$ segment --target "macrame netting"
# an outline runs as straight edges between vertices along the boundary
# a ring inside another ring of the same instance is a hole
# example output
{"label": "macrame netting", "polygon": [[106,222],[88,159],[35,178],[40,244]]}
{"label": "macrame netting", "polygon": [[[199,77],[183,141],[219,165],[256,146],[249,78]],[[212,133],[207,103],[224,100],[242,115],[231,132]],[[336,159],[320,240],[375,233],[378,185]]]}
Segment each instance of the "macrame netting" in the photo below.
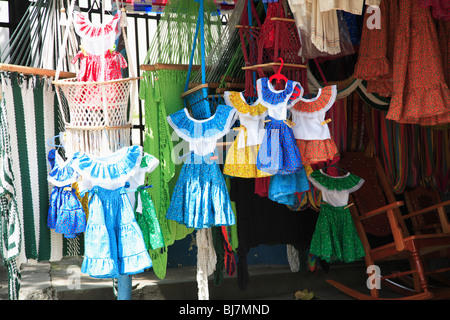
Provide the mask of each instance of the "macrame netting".
{"label": "macrame netting", "polygon": [[208,276],[212,275],[215,271],[217,260],[216,251],[214,250],[214,246],[212,232],[211,228],[204,228],[206,229],[201,229],[196,232],[197,258],[197,272],[198,298],[200,300],[209,300]]}
{"label": "macrame netting", "polygon": [[[110,154],[130,144],[131,120],[134,110],[134,95],[137,78],[133,77],[133,66],[132,61],[128,60],[128,64],[131,76],[127,78],[103,81],[91,82],[78,81],[74,78],[59,80],[59,72],[62,66],[63,59],[62,55],[58,62],[56,77],[54,84],[65,128],[64,142],[66,151],[70,154],[78,151],[82,151],[95,156]],[[63,42],[63,49],[70,48],[70,44],[76,40],[70,32],[73,28],[73,20],[74,0],[69,5],[67,25]],[[126,12],[122,11],[120,22],[121,36],[125,44],[126,51],[129,52],[126,32],[127,24]],[[106,63],[102,59],[102,69]],[[104,52],[111,48],[105,48]],[[106,74],[101,71],[101,75]]]}
{"label": "macrame netting", "polygon": [[[244,83],[244,73],[241,68],[246,65],[240,44],[239,29],[235,26],[239,24],[246,2],[244,1],[238,1],[228,19],[227,23],[221,28],[220,35],[217,39],[211,39],[217,42],[212,44],[211,50],[207,54],[205,58],[205,66],[207,71],[205,79],[205,83],[217,83],[219,88],[226,88],[225,82],[230,82],[230,81],[224,81],[230,78],[233,83]],[[197,72],[191,76],[190,82],[194,83],[201,83],[201,73]]]}
{"label": "macrame netting", "polygon": [[[277,2],[269,3],[265,19],[261,26],[258,42],[258,50],[257,63],[261,64],[273,62],[277,62],[278,58],[282,58],[285,64],[301,65],[305,64],[304,59],[297,54],[301,46],[296,24],[292,21],[282,20],[275,20],[278,18],[289,18],[284,6],[285,1],[281,0]],[[298,81],[305,87],[305,92],[307,92],[306,77],[306,73],[304,68],[292,67],[284,66],[281,71],[289,80]],[[264,71],[262,68],[258,68],[258,74],[259,78],[269,77],[273,72]]]}

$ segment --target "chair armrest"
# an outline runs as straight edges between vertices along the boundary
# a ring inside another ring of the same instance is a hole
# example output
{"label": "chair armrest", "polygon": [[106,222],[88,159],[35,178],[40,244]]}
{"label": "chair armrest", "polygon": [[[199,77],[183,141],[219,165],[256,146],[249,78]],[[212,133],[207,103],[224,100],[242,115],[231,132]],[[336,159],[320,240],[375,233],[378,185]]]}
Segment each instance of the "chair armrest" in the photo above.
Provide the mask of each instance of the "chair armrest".
{"label": "chair armrest", "polygon": [[404,205],[404,202],[402,201],[398,201],[390,204],[371,211],[367,213],[360,215],[359,219],[362,220],[370,218],[377,215],[402,206]]}
{"label": "chair armrest", "polygon": [[447,201],[436,204],[428,207],[408,214],[403,216],[403,219],[406,219],[414,217],[420,215],[428,213],[432,211],[437,210],[440,221],[440,223],[444,233],[450,233],[450,224],[446,215],[446,212],[444,211],[444,207],[449,206],[450,206],[450,200],[447,200]]}
{"label": "chair armrest", "polygon": [[450,205],[450,200],[443,202],[437,204],[411,213],[403,216],[406,219],[419,215],[427,213],[436,209]]}

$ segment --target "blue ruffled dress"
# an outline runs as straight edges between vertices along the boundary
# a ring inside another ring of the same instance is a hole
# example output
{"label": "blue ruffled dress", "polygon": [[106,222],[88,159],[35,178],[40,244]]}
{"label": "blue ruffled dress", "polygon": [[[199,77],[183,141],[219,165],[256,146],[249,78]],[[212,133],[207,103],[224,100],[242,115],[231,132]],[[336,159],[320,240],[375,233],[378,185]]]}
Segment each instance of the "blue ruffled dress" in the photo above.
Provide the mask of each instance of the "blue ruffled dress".
{"label": "blue ruffled dress", "polygon": [[56,233],[63,234],[65,238],[74,238],[79,234],[84,232],[86,227],[86,215],[72,185],[77,179],[77,175],[71,166],[74,157],[64,161],[54,148],[48,153],[48,160],[51,168],[48,176],[48,180],[53,186],[50,196],[50,200],[47,221],[48,228],[54,229]]}
{"label": "blue ruffled dress", "polygon": [[215,159],[216,141],[228,133],[235,119],[236,109],[226,105],[218,105],[216,112],[212,117],[204,120],[197,120],[191,117],[185,108],[167,117],[168,121],[178,136],[189,143],[190,152],[184,163],[174,189],[166,217],[190,228],[200,229],[215,226],[228,226],[236,223],[224,177]]}
{"label": "blue ruffled dress", "polygon": [[266,125],[264,138],[258,153],[257,162],[257,168],[262,171],[272,174],[277,174],[286,175],[301,171],[303,167],[300,154],[293,131],[286,123],[289,99],[294,92],[294,88],[301,85],[288,79],[284,90],[275,90],[267,78],[260,78],[257,82],[258,95],[261,104],[268,108],[268,121]]}
{"label": "blue ruffled dress", "polygon": [[296,90],[301,98],[303,93],[303,89],[299,83],[288,80],[283,90],[275,90],[268,78],[260,78],[257,82],[258,97],[263,105],[268,108],[268,114],[264,138],[258,153],[257,162],[257,168],[262,171],[267,172],[272,174],[269,185],[268,198],[278,203],[293,206],[299,203],[297,194],[310,190],[310,186],[302,163],[301,156],[292,128],[286,124],[288,114],[288,110],[294,103],[293,94]]}
{"label": "blue ruffled dress", "polygon": [[135,196],[129,197],[127,187],[134,188],[144,183],[145,173],[151,171],[158,165],[159,161],[151,155],[145,154],[140,146],[132,146],[123,148],[109,156],[101,158],[92,157],[86,154],[79,154],[73,165],[77,173],[82,175],[83,179],[80,184],[83,190],[81,194],[89,193],[89,216],[85,236],[85,254],[81,269],[82,272],[96,278],[116,278],[120,275],[130,275],[142,272],[152,266],[152,262],[145,245],[142,232],[136,221],[132,204],[130,199]]}

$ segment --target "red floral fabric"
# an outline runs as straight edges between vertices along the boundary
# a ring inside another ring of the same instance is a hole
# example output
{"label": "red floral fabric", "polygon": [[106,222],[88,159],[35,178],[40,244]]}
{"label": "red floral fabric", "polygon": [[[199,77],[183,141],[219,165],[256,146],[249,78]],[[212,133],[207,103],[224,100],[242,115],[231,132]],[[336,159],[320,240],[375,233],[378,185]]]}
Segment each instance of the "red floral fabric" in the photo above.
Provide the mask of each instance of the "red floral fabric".
{"label": "red floral fabric", "polygon": [[[77,81],[87,81],[91,82],[112,80],[121,79],[122,77],[121,69],[127,67],[127,63],[123,56],[119,52],[115,51],[111,52],[109,49],[103,56],[90,54],[83,51],[78,52],[76,56],[73,58],[72,63],[74,64],[80,59],[80,66],[79,71],[77,74]],[[104,71],[104,79],[101,78],[102,72],[102,61],[103,57],[105,60]]]}
{"label": "red floral fabric", "polygon": [[418,4],[420,7],[427,8],[431,7],[431,11],[434,18],[440,20],[446,21],[450,21],[450,1],[448,0],[418,0]]}
{"label": "red floral fabric", "polygon": [[[428,8],[418,7],[416,0],[382,0],[380,4],[381,16],[381,29],[369,29],[364,22],[360,50],[354,76],[368,81],[368,91],[391,97],[387,119],[393,120],[400,123],[408,123],[429,126],[441,125],[450,123],[450,91],[444,77],[444,66],[435,23]],[[371,16],[366,14],[365,21]]]}

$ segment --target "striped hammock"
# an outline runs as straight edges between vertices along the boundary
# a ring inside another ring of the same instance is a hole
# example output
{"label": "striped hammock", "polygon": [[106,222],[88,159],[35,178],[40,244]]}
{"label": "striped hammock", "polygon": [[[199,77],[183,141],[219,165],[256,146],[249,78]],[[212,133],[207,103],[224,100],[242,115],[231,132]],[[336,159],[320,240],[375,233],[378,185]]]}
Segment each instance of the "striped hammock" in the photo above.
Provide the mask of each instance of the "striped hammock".
{"label": "striped hammock", "polygon": [[48,169],[47,157],[50,147],[45,142],[58,134],[62,127],[51,78],[20,75],[16,73],[2,72],[1,77],[3,96],[2,108],[6,110],[11,150],[11,166],[15,181],[15,188],[18,214],[22,238],[19,259],[19,265],[31,259],[39,261],[56,261],[67,255],[80,255],[82,251],[82,239],[67,240],[47,227],[47,220],[51,187],[47,181]]}

